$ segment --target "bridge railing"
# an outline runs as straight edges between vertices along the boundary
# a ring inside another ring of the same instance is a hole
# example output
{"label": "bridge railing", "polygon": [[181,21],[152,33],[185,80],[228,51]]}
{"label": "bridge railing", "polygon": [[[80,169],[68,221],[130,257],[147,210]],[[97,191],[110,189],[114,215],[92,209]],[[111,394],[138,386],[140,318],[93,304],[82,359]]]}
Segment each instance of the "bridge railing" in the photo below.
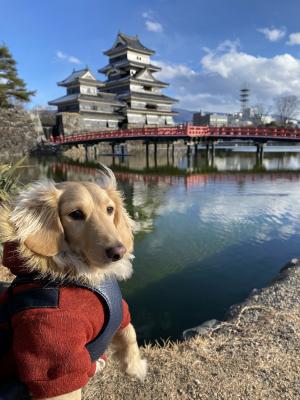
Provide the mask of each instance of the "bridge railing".
{"label": "bridge railing", "polygon": [[300,129],[296,128],[265,128],[257,127],[259,128],[253,127],[210,127],[210,136],[216,137],[220,136],[224,137],[228,136],[241,137],[257,137],[278,138],[300,138]]}
{"label": "bridge railing", "polygon": [[138,128],[113,130],[113,131],[92,132],[81,134],[77,134],[66,136],[55,137],[51,139],[52,143],[58,144],[79,143],[107,140],[148,138],[155,137],[159,138],[166,137],[196,138],[207,137],[216,138],[220,137],[247,138],[275,138],[300,139],[300,129],[296,128],[271,128],[249,127],[221,127],[195,126],[187,124],[187,125],[168,127]]}
{"label": "bridge railing", "polygon": [[77,142],[85,142],[97,140],[101,139],[105,140],[114,139],[139,138],[155,137],[170,136],[187,136],[187,132],[188,128],[186,125],[181,127],[163,127],[143,128],[123,129],[111,131],[93,132],[86,133],[82,134],[76,134],[68,136],[63,136],[55,137],[51,138],[51,142],[59,144]]}

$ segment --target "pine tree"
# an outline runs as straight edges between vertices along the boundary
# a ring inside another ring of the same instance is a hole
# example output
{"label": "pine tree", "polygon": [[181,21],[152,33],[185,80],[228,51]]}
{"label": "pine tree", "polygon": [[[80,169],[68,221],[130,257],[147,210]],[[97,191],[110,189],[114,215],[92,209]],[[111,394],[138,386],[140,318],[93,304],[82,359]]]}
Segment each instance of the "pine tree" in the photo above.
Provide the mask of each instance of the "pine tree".
{"label": "pine tree", "polygon": [[3,44],[4,45],[0,45],[0,107],[9,107],[17,102],[30,102],[30,97],[36,93],[33,91],[29,91],[26,89],[26,85],[24,81],[18,77],[16,62],[9,51],[7,46]]}

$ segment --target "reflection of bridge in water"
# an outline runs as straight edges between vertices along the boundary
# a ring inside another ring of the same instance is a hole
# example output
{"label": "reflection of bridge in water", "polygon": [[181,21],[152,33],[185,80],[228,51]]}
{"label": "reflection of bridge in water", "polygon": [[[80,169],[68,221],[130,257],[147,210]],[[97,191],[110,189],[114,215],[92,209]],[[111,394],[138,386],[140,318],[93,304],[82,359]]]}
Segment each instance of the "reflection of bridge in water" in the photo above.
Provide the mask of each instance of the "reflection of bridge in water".
{"label": "reflection of bridge in water", "polygon": [[[268,172],[240,172],[227,172],[222,171],[222,173],[210,172],[204,172],[186,173],[177,169],[175,170],[181,174],[171,175],[164,175],[149,171],[127,171],[115,169],[113,170],[118,181],[122,181],[131,183],[140,182],[148,184],[154,183],[157,184],[162,183],[172,186],[182,182],[186,188],[189,189],[193,187],[205,185],[211,183],[229,181],[234,181],[238,183],[249,181],[253,182],[266,180],[273,181],[280,179],[285,179],[294,182],[300,180],[300,172],[290,171]],[[92,167],[78,164],[59,162],[53,162],[51,165],[51,172],[54,177],[57,174],[66,176],[71,173],[77,176],[90,176],[96,178],[98,174],[97,166]]]}

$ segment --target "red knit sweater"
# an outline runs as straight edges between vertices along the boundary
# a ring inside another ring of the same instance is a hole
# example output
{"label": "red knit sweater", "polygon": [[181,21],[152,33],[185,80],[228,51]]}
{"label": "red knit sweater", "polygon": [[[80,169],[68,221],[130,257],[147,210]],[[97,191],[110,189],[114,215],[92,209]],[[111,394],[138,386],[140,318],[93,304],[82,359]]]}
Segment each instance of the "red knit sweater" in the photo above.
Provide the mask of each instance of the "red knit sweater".
{"label": "red knit sweater", "polygon": [[[91,363],[90,356],[85,345],[96,337],[103,325],[105,317],[104,308],[96,294],[87,289],[67,287],[61,287],[59,291],[59,308],[31,309],[16,313],[12,318],[13,340],[13,345],[5,359],[0,359],[0,383],[12,378],[17,377],[26,384],[34,398],[43,398],[57,396],[74,391],[84,386],[95,372],[95,363]],[[4,247],[3,264],[17,275],[20,271],[24,272],[24,262],[16,255],[15,244],[7,243]],[[125,328],[130,322],[130,316],[127,304],[123,299],[123,318],[120,329]],[[23,284],[13,290],[21,291],[38,284]],[[6,292],[0,298],[0,303],[5,302]]]}

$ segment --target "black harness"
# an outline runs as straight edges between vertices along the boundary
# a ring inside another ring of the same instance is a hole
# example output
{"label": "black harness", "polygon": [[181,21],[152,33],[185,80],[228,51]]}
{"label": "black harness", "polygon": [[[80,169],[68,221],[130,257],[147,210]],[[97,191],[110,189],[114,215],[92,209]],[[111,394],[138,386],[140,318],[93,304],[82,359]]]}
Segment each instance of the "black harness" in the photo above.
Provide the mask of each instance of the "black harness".
{"label": "black harness", "polygon": [[[122,306],[122,298],[119,286],[115,278],[107,278],[96,287],[83,283],[79,283],[55,281],[45,278],[41,279],[35,274],[29,274],[17,277],[11,284],[8,289],[8,298],[6,302],[0,305],[0,326],[7,326],[9,329],[0,330],[0,358],[4,356],[8,351],[12,343],[12,330],[10,327],[10,321],[13,315],[24,310],[38,308],[59,308],[59,292],[62,287],[75,287],[87,289],[95,293],[105,308],[105,319],[104,324],[95,339],[85,345],[92,362],[96,361],[99,357],[103,355],[114,335],[117,331],[121,323],[123,315]],[[26,397],[19,397],[14,394],[17,385],[21,388],[18,392],[20,396],[20,390],[24,390],[24,385],[15,382],[11,391],[6,385],[0,387],[0,400],[7,400],[26,399]],[[33,288],[29,288],[19,293],[14,293],[13,289],[19,285],[29,284],[27,283],[38,283],[42,287]]]}

